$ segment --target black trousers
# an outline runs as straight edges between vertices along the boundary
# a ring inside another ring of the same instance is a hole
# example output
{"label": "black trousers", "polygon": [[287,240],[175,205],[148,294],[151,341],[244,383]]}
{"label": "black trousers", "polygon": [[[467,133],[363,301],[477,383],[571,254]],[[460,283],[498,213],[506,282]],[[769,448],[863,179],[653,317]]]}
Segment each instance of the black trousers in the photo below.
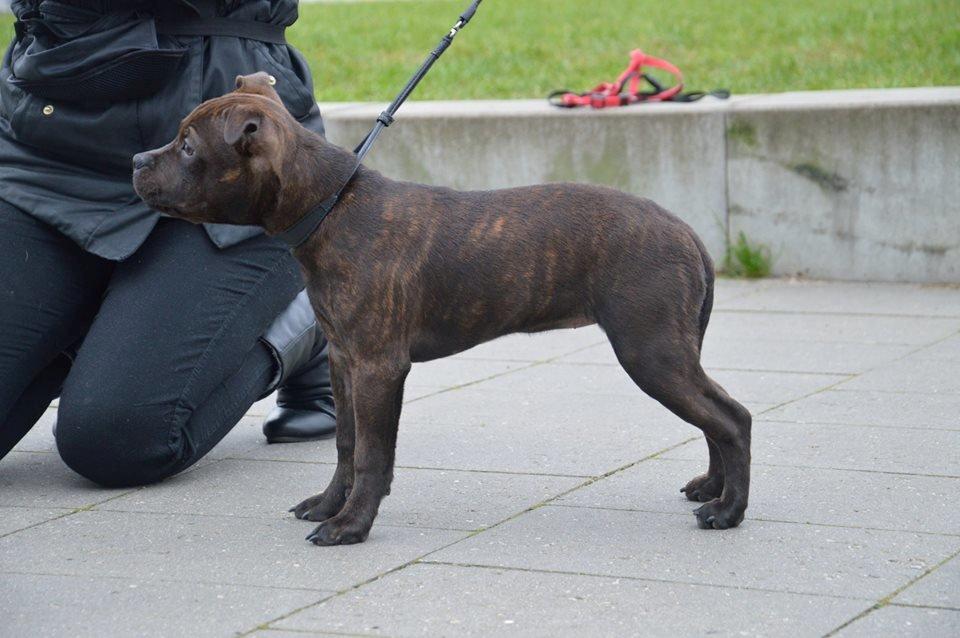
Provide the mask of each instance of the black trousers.
{"label": "black trousers", "polygon": [[[209,451],[242,417],[246,410],[266,391],[276,371],[272,355],[259,338],[303,287],[298,265],[283,245],[262,235],[226,249],[217,249],[200,226],[162,218],[144,245],[128,260],[114,263],[85,252],[65,236],[6,203],[0,202],[0,459],[25,435],[55,397],[60,396],[56,444],[63,459],[74,471],[104,486],[133,486],[158,481],[188,467]],[[62,352],[83,340],[72,366]]]}

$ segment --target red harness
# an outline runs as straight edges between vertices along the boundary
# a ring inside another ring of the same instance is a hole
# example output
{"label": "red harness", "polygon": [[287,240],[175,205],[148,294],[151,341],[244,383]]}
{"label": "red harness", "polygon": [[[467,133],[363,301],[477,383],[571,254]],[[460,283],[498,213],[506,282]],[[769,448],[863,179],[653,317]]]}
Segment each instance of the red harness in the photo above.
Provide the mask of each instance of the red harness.
{"label": "red harness", "polygon": [[[681,93],[683,86],[683,77],[681,71],[673,64],[665,60],[643,53],[639,48],[631,52],[631,63],[614,83],[601,83],[590,92],[580,93],[563,90],[552,93],[548,98],[553,105],[564,108],[587,106],[597,109],[621,106],[644,102],[681,101],[685,102],[694,101],[707,94],[703,92]],[[648,74],[643,71],[644,67],[656,68],[672,74],[676,79],[675,85],[668,88],[664,87]],[[710,93],[723,99],[729,96],[729,92],[720,90]],[[653,89],[649,91],[640,91],[642,80],[646,80]]]}

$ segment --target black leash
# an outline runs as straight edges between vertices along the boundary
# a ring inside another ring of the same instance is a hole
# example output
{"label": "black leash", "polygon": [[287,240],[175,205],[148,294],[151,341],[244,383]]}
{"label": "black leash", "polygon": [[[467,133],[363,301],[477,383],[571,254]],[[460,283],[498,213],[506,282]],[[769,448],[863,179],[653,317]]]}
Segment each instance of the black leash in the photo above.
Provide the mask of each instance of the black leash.
{"label": "black leash", "polygon": [[440,43],[427,57],[425,61],[386,110],[379,115],[373,128],[355,150],[356,163],[350,175],[340,189],[332,196],[310,211],[288,229],[276,236],[292,248],[296,248],[303,244],[321,224],[338,202],[343,192],[352,181],[369,151],[382,131],[393,123],[395,114],[438,59],[450,46],[458,33],[472,19],[482,0],[474,0],[468,9],[460,16],[458,21],[442,39]]}

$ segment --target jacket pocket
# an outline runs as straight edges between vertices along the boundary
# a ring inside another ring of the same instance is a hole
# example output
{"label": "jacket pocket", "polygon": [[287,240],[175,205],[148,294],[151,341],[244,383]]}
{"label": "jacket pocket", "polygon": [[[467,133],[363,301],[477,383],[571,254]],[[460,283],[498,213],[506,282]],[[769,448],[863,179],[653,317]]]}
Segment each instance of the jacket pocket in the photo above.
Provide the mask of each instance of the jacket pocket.
{"label": "jacket pocket", "polygon": [[40,7],[48,13],[18,21],[18,32],[21,36],[13,47],[11,61],[12,76],[9,81],[19,88],[41,98],[78,102],[110,102],[143,98],[156,92],[174,76],[186,49],[159,49],[154,19],[127,14],[106,14],[84,24],[77,16],[66,16],[54,11],[62,8],[59,3],[43,2]]}
{"label": "jacket pocket", "polygon": [[138,105],[136,101],[128,101],[107,105],[96,105],[47,99],[24,91],[9,81],[9,72],[5,69],[0,75],[0,102],[3,106],[4,117],[9,121],[9,131],[17,142],[33,148],[42,153],[97,172],[122,174],[130,171],[130,159],[141,147],[137,113]]}

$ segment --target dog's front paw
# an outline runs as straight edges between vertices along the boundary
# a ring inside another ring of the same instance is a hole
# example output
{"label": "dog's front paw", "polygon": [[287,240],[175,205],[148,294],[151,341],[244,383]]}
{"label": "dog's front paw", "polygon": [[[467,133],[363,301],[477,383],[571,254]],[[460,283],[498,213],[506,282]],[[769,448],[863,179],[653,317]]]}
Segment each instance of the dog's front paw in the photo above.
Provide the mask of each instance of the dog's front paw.
{"label": "dog's front paw", "polygon": [[745,506],[734,504],[724,504],[721,499],[717,498],[706,503],[694,511],[698,525],[702,529],[726,529],[738,526],[744,518]]}
{"label": "dog's front paw", "polygon": [[365,541],[369,533],[371,525],[364,524],[349,517],[336,516],[323,522],[305,539],[318,546],[325,546],[355,544]]}
{"label": "dog's front paw", "polygon": [[723,477],[707,474],[703,474],[689,481],[685,487],[681,488],[681,492],[685,494],[687,499],[696,502],[701,502],[705,503],[717,498],[721,495],[723,488]]}
{"label": "dog's front paw", "polygon": [[335,516],[341,509],[347,497],[335,498],[330,498],[325,491],[324,493],[308,498],[290,510],[299,520],[306,520],[314,522],[323,522]]}

